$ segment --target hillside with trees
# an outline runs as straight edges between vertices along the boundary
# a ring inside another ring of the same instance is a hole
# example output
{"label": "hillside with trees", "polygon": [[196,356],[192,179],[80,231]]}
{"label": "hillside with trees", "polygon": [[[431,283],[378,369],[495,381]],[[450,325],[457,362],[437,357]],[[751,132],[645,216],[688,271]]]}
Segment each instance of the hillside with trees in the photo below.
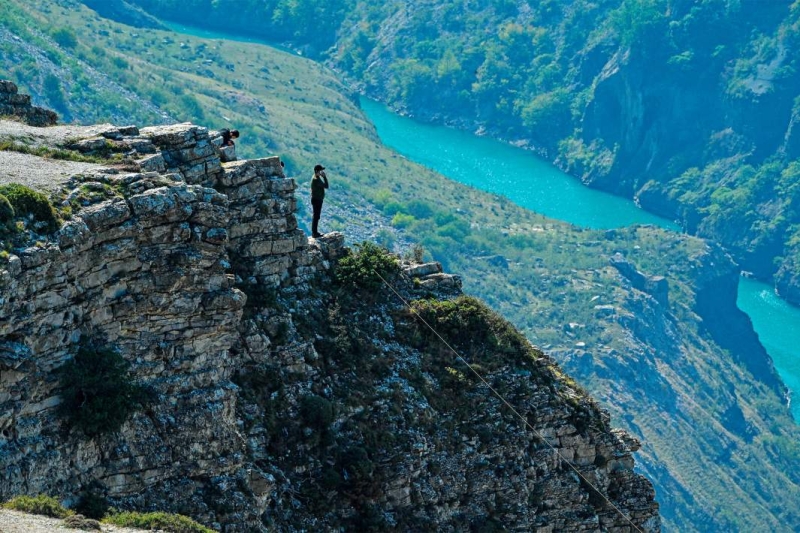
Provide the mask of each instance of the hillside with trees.
{"label": "hillside with trees", "polygon": [[[0,0],[0,76],[15,80],[37,105],[61,105],[61,119],[89,123],[112,121],[118,124],[192,121],[214,127],[238,126],[243,135],[236,147],[245,158],[278,153],[303,192],[309,171],[323,152],[336,187],[326,202],[331,227],[388,244],[423,243],[426,256],[442,261],[448,271],[463,276],[465,288],[508,317],[532,341],[557,357],[568,371],[607,407],[616,421],[644,440],[637,461],[656,486],[665,526],[674,531],[771,531],[798,527],[797,435],[776,377],[744,318],[735,308],[736,268],[717,247],[694,238],[645,227],[605,232],[581,230],[526,211],[507,200],[453,182],[382,147],[375,132],[337,76],[318,63],[260,45],[115,24],[71,0],[34,0],[25,3]],[[632,283],[653,276],[666,276],[669,293],[648,293]],[[197,7],[206,21],[224,19],[215,2]],[[21,150],[36,139],[10,138],[3,150]],[[316,35],[333,39],[336,30],[323,23]],[[610,263],[618,252],[630,263]],[[242,1],[236,8],[245,13],[249,3]]]}
{"label": "hillside with trees", "polygon": [[[232,15],[225,6],[206,0],[192,0],[198,10],[183,10],[184,2],[135,0],[136,4],[168,18],[289,42],[344,72],[363,92],[413,116],[472,129],[482,128],[499,138],[523,142],[592,186],[637,199],[645,208],[678,220],[689,233],[716,239],[732,251],[744,270],[775,281],[781,296],[800,303],[800,215],[798,191],[800,147],[800,74],[796,50],[800,49],[800,3],[786,0],[769,1],[684,0],[470,1],[383,2],[347,0],[326,3],[241,1]],[[209,8],[220,16],[200,20],[198,14]]]}

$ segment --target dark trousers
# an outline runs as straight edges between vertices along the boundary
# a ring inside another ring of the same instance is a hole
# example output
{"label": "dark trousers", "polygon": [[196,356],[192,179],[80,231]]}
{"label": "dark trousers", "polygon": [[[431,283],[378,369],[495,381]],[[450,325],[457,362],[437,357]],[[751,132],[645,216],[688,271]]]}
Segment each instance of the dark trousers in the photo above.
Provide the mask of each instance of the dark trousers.
{"label": "dark trousers", "polygon": [[311,202],[313,207],[312,230],[312,235],[316,235],[318,232],[318,224],[321,214],[322,207],[323,203],[323,199],[312,199]]}

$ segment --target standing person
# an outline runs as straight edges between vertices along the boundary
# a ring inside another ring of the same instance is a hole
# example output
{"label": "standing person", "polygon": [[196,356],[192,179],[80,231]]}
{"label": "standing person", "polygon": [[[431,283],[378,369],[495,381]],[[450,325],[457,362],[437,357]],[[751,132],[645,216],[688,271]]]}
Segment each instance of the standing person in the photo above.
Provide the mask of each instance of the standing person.
{"label": "standing person", "polygon": [[321,214],[322,207],[325,195],[325,189],[329,188],[328,180],[324,170],[326,168],[319,164],[314,167],[314,175],[311,181],[311,201],[313,209],[312,228],[312,237],[317,238],[323,236],[318,231],[318,224]]}

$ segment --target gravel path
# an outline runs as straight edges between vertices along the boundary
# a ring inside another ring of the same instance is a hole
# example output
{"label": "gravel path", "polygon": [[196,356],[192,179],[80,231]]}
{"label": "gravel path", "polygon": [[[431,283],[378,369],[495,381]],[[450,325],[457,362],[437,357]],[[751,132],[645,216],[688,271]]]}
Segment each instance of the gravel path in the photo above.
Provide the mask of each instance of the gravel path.
{"label": "gravel path", "polygon": [[[43,158],[12,151],[0,151],[0,184],[11,183],[20,183],[36,190],[48,193],[54,192],[72,175],[99,168],[101,165]],[[33,127],[16,121],[0,120],[0,142],[12,140],[18,143],[33,147],[43,146],[56,147],[63,145],[69,140],[92,137],[106,131],[116,129],[111,124],[105,124],[90,126],[65,125],[46,127]]]}
{"label": "gravel path", "polygon": [[62,184],[67,182],[70,176],[102,167],[100,165],[41,158],[32,155],[6,151],[0,151],[0,184],[19,183],[36,190],[47,193],[52,193],[58,190]]}
{"label": "gravel path", "polygon": [[65,144],[67,140],[92,137],[107,131],[116,130],[115,126],[108,124],[104,124],[88,126],[72,125],[59,125],[47,127],[38,127],[30,126],[20,122],[5,120],[0,120],[0,141],[9,140],[14,140],[34,146],[44,145],[52,147],[56,147]]}
{"label": "gravel path", "polygon": [[[85,533],[84,530],[68,528],[63,525],[63,520],[51,518],[43,516],[27,514],[9,510],[0,509],[0,533]],[[102,531],[108,533],[142,533],[142,530],[118,527],[102,524]]]}

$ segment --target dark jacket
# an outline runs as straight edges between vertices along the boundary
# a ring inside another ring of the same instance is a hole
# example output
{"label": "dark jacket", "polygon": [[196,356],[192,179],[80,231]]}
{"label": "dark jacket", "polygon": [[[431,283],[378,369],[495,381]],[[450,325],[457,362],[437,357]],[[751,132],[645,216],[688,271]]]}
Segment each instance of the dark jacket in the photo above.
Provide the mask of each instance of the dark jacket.
{"label": "dark jacket", "polygon": [[325,189],[329,188],[327,177],[315,174],[312,178],[311,183],[311,200],[323,200],[325,196]]}

